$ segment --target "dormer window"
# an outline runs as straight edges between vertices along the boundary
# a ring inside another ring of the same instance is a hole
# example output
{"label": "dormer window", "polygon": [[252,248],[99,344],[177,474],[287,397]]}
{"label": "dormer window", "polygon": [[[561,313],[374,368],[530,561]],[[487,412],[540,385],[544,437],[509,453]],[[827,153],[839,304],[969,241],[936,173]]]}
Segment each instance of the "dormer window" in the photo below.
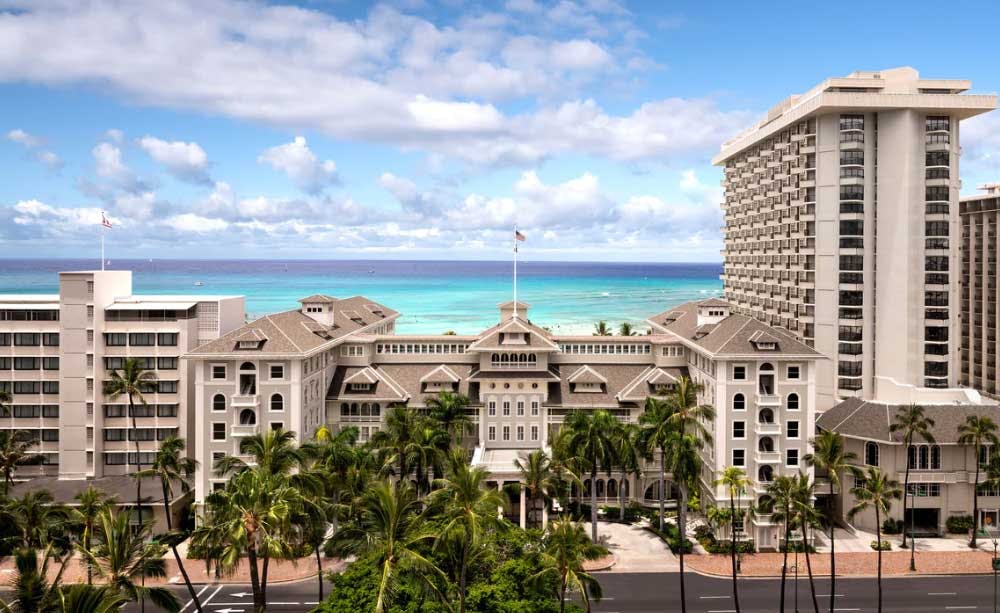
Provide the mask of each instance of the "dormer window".
{"label": "dormer window", "polygon": [[372,384],[363,382],[359,382],[357,383],[350,383],[348,386],[349,391],[356,392],[367,392],[371,390]]}
{"label": "dormer window", "polygon": [[237,343],[237,349],[246,350],[251,350],[256,349],[260,346],[260,341],[254,340],[242,340]]}
{"label": "dormer window", "polygon": [[600,393],[602,390],[602,384],[595,382],[580,382],[573,384],[575,393]]}
{"label": "dormer window", "polygon": [[756,350],[761,351],[776,351],[778,348],[778,342],[776,337],[769,333],[763,330],[758,330],[751,335],[749,340]]}

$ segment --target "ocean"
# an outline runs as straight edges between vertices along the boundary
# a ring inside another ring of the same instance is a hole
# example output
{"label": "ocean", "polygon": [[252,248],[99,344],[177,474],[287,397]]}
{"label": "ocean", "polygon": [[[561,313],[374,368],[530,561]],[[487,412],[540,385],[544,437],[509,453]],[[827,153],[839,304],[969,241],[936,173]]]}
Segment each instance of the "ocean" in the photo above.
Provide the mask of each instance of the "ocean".
{"label": "ocean", "polygon": [[[296,308],[298,298],[321,292],[340,298],[361,294],[401,312],[396,328],[399,333],[441,333],[450,329],[460,334],[474,334],[497,323],[496,304],[512,299],[512,262],[460,261],[314,260],[114,260],[109,269],[132,269],[135,293],[245,294],[249,317]],[[590,334],[596,321],[604,320],[615,328],[625,320],[641,327],[647,317],[683,302],[721,295],[721,263],[604,263],[519,261],[518,266],[518,299],[531,305],[529,316],[534,323],[562,334]],[[95,260],[0,259],[0,293],[57,293],[59,271],[93,269]]]}

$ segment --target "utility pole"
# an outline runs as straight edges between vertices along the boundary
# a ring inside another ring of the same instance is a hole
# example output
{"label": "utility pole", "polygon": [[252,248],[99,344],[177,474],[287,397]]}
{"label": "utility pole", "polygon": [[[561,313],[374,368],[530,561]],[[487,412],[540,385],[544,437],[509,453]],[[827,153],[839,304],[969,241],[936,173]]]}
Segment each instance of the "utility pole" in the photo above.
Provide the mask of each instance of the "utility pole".
{"label": "utility pole", "polygon": [[906,493],[911,496],[911,500],[910,511],[911,515],[910,536],[911,546],[910,571],[916,571],[915,562],[915,541],[914,528],[915,506],[916,490],[915,486],[911,485],[914,489],[910,492]]}

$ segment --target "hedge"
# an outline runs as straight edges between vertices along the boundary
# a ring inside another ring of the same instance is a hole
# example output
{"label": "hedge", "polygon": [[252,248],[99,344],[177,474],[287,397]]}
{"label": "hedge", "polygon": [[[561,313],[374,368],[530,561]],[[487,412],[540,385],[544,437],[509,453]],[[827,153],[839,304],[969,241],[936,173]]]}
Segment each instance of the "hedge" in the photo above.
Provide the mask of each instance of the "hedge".
{"label": "hedge", "polygon": [[964,534],[973,529],[974,522],[972,517],[968,515],[958,515],[948,517],[946,521],[946,529],[949,534]]}

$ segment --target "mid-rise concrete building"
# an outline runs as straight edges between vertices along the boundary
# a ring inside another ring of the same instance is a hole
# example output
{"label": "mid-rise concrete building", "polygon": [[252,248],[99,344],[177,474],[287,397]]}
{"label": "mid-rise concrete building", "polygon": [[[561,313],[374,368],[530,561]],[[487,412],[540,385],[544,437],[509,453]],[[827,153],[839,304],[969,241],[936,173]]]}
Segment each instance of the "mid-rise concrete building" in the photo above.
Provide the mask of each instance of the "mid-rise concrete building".
{"label": "mid-rise concrete building", "polygon": [[910,67],[874,72],[856,72],[842,78],[827,79],[809,91],[783,100],[748,130],[724,144],[713,162],[724,167],[725,203],[724,296],[738,312],[786,329],[830,359],[820,363],[817,390],[821,411],[845,397],[878,398],[890,402],[945,402],[969,400],[958,385],[959,289],[958,285],[959,121],[996,108],[996,95],[968,95],[969,81],[923,79]]}
{"label": "mid-rise concrete building", "polygon": [[[19,477],[46,476],[79,480],[132,473],[138,463],[149,465],[160,441],[172,434],[190,439],[195,431],[192,407],[194,388],[189,385],[192,370],[180,359],[187,352],[241,325],[244,320],[244,298],[227,296],[133,295],[130,271],[87,271],[60,273],[58,294],[32,295],[0,294],[0,389],[11,393],[12,402],[0,419],[1,429],[25,431],[40,444],[31,452],[42,454],[44,464],[22,468]],[[102,387],[112,371],[121,368],[126,358],[135,358],[156,375],[155,387],[144,394],[145,402],[134,409],[138,432],[132,433],[127,397],[106,398]],[[140,456],[136,456],[136,437]]]}
{"label": "mid-rise concrete building", "polygon": [[999,323],[997,305],[1000,300],[997,283],[998,260],[1000,256],[997,230],[1000,223],[1000,184],[984,186],[985,193],[961,199],[960,207],[961,233],[960,253],[961,257],[961,342],[959,372],[959,383],[977,390],[993,398],[1000,398],[1000,372],[997,365],[998,350],[997,331]]}
{"label": "mid-rise concrete building", "polygon": [[[720,471],[731,464],[743,467],[756,483],[740,503],[758,502],[775,476],[807,469],[802,461],[814,424],[816,365],[821,356],[786,332],[732,312],[732,304],[714,299],[685,304],[650,318],[650,336],[558,336],[529,320],[529,304],[501,303],[497,325],[472,335],[400,335],[394,330],[398,312],[363,297],[340,299],[319,295],[300,300],[300,308],[260,318],[186,355],[194,370],[196,429],[194,446],[200,466],[196,479],[196,504],[227,479],[211,469],[223,454],[239,454],[240,441],[267,428],[288,428],[307,440],[324,423],[335,429],[356,426],[364,442],[380,429],[391,406],[405,406],[422,412],[428,399],[446,390],[469,397],[468,411],[475,429],[464,438],[474,465],[486,467],[496,488],[521,480],[514,461],[537,449],[547,449],[570,412],[606,409],[622,422],[638,422],[647,398],[666,395],[686,375],[704,386],[698,400],[716,407],[716,420],[706,424],[714,443],[704,449],[701,483],[710,503],[728,498],[728,493],[713,484]],[[588,500],[592,487],[600,502],[616,502],[623,491],[630,501],[656,505],[660,497],[656,461],[646,464],[640,476],[601,473],[593,484],[588,477],[576,495]],[[780,530],[762,513],[746,528],[762,548],[776,548]],[[511,518],[524,524],[529,512],[522,497],[507,508]],[[547,509],[537,509],[537,520],[545,522]]]}

